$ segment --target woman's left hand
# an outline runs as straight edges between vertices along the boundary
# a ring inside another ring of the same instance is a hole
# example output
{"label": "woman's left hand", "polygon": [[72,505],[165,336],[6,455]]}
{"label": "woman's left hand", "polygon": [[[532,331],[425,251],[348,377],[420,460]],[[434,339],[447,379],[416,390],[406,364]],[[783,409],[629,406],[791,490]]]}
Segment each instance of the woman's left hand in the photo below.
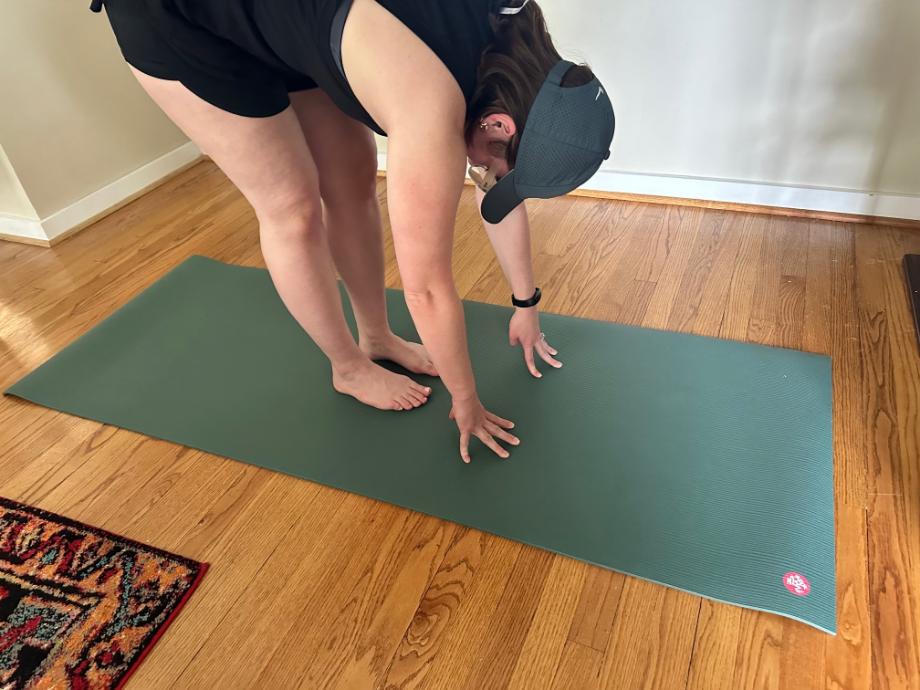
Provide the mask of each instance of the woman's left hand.
{"label": "woman's left hand", "polygon": [[509,325],[509,341],[512,346],[518,345],[522,347],[526,365],[532,375],[537,378],[543,377],[536,366],[534,355],[535,351],[544,361],[556,368],[562,367],[562,363],[553,357],[559,353],[549,345],[540,329],[538,310],[534,306],[525,308],[516,308]]}

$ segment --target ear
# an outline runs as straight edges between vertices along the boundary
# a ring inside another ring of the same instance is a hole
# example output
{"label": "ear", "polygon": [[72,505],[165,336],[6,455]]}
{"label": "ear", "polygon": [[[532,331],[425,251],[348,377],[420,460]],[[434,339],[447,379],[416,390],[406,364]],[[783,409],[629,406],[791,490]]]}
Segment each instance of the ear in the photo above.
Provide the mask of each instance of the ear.
{"label": "ear", "polygon": [[[487,125],[486,131],[496,138],[512,137],[517,131],[515,123],[511,116],[505,113],[494,113],[483,119]],[[497,133],[498,137],[495,136]]]}

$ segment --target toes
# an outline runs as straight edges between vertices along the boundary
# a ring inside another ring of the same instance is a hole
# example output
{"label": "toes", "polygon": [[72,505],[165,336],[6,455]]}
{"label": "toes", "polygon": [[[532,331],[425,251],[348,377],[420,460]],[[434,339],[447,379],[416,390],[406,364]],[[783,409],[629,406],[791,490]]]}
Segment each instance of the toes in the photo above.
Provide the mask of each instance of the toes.
{"label": "toes", "polygon": [[412,395],[417,400],[419,405],[425,404],[428,400],[428,396],[424,393],[413,392]]}
{"label": "toes", "polygon": [[427,402],[427,397],[423,394],[418,393],[414,391],[409,392],[409,397],[415,402],[415,406],[419,406]]}
{"label": "toes", "polygon": [[411,386],[411,390],[415,393],[422,396],[427,398],[427,396],[431,394],[431,389],[414,382],[412,382]]}

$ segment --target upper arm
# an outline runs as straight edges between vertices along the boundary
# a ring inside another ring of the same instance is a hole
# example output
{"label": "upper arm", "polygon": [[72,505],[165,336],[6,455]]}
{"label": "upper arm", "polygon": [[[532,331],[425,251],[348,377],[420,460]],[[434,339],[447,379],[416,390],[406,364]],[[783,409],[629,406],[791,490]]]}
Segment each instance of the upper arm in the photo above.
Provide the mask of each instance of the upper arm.
{"label": "upper arm", "polygon": [[454,225],[466,162],[466,148],[463,135],[466,107],[464,96],[452,74],[426,44],[382,6],[370,0],[355,0],[343,30],[343,63],[352,89],[366,110],[387,133],[387,198],[396,254],[406,291],[426,291],[436,282],[451,281],[451,254]]}
{"label": "upper arm", "polygon": [[455,220],[465,172],[466,150],[461,132],[453,132],[443,125],[398,129],[390,134],[387,152],[387,201],[395,249],[404,287],[407,292],[425,291],[437,285],[452,283],[451,259]]}

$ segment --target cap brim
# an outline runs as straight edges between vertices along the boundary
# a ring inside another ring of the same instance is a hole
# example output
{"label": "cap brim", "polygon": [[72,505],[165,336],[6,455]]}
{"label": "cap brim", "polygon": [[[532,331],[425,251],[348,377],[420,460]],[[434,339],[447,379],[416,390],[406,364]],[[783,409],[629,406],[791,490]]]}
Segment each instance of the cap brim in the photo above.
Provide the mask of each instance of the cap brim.
{"label": "cap brim", "polygon": [[514,182],[515,171],[512,170],[498,181],[485,195],[481,204],[481,214],[484,220],[492,225],[500,222],[516,207],[524,200],[516,193]]}

